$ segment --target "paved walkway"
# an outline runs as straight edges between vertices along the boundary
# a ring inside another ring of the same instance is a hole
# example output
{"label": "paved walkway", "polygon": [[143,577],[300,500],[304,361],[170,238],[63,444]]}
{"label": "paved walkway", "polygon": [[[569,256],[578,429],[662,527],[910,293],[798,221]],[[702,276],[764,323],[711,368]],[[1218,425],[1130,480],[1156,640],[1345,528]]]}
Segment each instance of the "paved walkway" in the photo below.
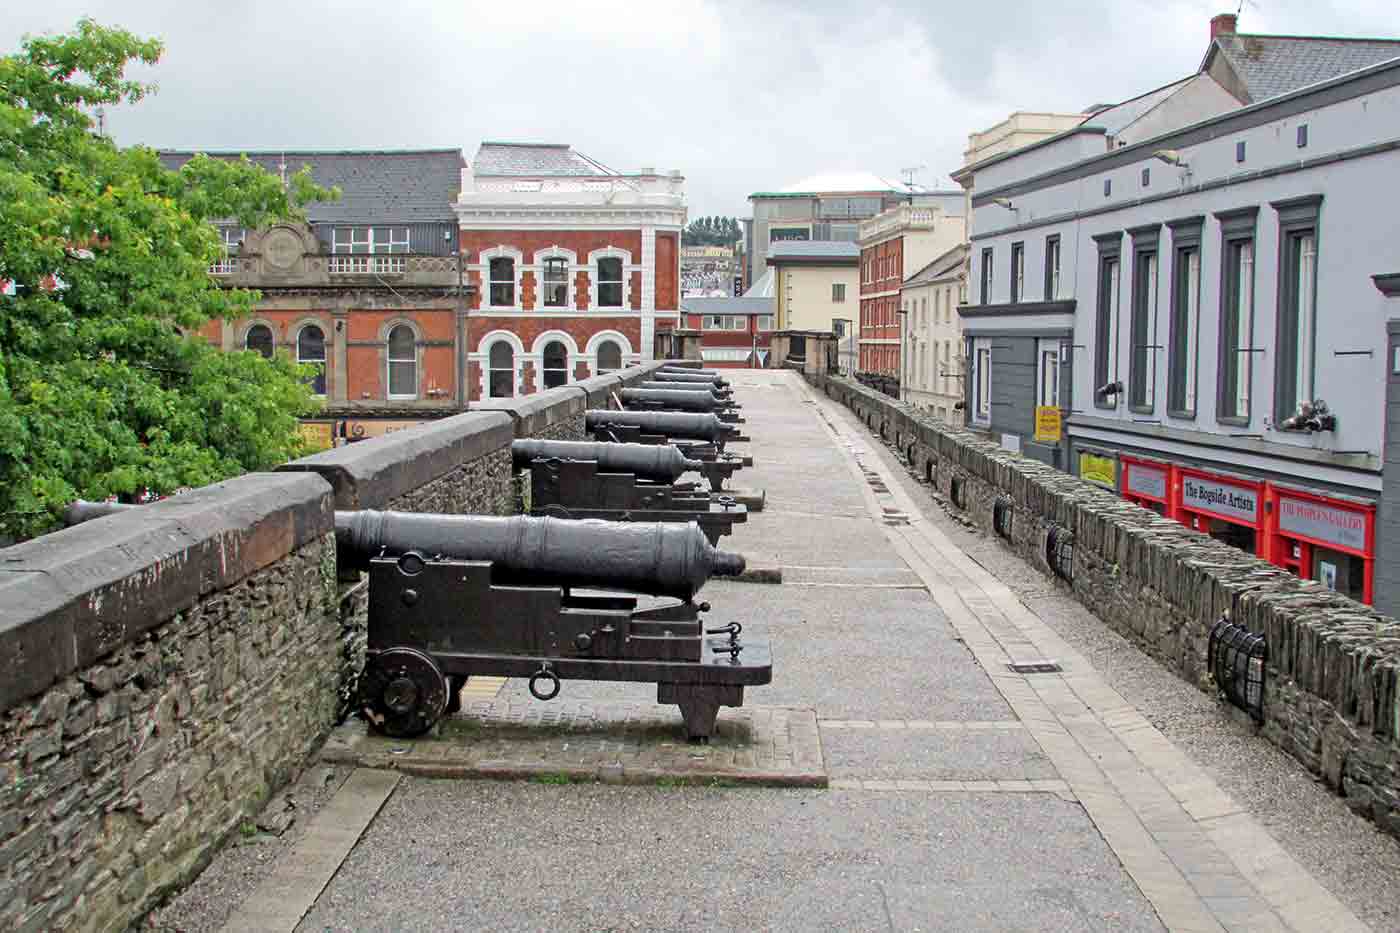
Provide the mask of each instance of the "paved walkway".
{"label": "paved walkway", "polygon": [[[713,583],[704,592],[717,620],[730,615],[773,639],[775,682],[747,693],[749,706],[816,709],[829,790],[436,780],[404,776],[302,921],[299,930],[1251,930],[1360,930],[1357,891],[1345,905],[1277,844],[1260,822],[1102,677],[1082,653],[952,538],[952,526],[853,418],[788,374],[742,373],[736,378],[756,463],[743,484],[767,489],[767,506],[724,545],[785,569],[783,586]],[[157,920],[172,927],[216,929],[239,904],[209,905],[198,889],[229,877],[217,862],[182,900],[205,908],[197,917],[178,900]],[[636,685],[564,685],[594,705],[635,706],[641,696]],[[257,912],[261,897],[286,898],[277,863],[240,909]],[[1010,662],[1058,661],[1061,673],[1017,674]],[[510,682],[500,695],[513,701],[520,685]]]}

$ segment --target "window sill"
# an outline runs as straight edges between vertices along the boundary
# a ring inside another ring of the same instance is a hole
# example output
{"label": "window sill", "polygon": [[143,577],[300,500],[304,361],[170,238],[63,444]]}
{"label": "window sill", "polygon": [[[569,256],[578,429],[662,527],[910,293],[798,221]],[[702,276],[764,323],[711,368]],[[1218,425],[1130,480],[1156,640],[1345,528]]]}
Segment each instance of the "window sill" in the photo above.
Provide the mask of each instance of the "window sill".
{"label": "window sill", "polygon": [[1236,427],[1248,427],[1250,424],[1250,417],[1243,417],[1218,414],[1216,419],[1219,424],[1228,425]]}
{"label": "window sill", "polygon": [[1188,421],[1196,421],[1196,411],[1174,410],[1168,410],[1167,414],[1169,418]]}
{"label": "window sill", "polygon": [[386,398],[390,401],[415,401],[420,398],[417,394],[402,395],[390,394]]}
{"label": "window sill", "polygon": [[1155,405],[1133,405],[1129,404],[1129,409],[1132,413],[1139,414],[1151,415],[1155,414]]}

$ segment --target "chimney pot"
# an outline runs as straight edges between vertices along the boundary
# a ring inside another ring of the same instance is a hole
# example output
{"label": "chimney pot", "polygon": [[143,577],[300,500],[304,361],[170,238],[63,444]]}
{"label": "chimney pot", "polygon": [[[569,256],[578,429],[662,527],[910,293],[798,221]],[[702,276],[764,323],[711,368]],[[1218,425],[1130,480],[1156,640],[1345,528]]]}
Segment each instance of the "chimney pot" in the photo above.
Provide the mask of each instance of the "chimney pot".
{"label": "chimney pot", "polygon": [[1210,36],[1212,40],[1221,35],[1232,35],[1236,34],[1237,15],[1225,13],[1214,16],[1210,21]]}

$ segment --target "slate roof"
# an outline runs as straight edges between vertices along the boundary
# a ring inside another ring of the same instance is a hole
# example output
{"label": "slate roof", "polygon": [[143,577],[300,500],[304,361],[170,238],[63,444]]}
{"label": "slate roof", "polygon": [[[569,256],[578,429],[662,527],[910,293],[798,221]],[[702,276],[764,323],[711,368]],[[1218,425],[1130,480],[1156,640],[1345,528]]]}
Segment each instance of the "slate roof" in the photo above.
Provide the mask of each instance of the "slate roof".
{"label": "slate roof", "polygon": [[1226,33],[1215,38],[1203,64],[1203,70],[1217,51],[1224,56],[1242,82],[1252,102],[1259,102],[1325,80],[1400,56],[1400,40],[1281,36]]}
{"label": "slate roof", "polygon": [[[456,222],[453,206],[460,190],[460,172],[465,163],[459,149],[434,150],[368,151],[205,152],[213,158],[235,159],[245,154],[250,160],[276,175],[284,161],[289,176],[309,164],[313,181],[323,186],[339,186],[342,195],[339,201],[307,204],[305,211],[311,223],[434,222]],[[178,169],[196,154],[191,151],[160,150],[159,157],[167,168]]]}
{"label": "slate roof", "polygon": [[774,287],[775,277],[772,269],[767,269],[749,288],[742,297],[748,297],[770,299],[774,297]]}
{"label": "slate roof", "polygon": [[712,315],[753,315],[774,313],[774,305],[771,297],[760,298],[759,297],[708,297],[682,298],[681,303],[682,309],[688,313]]}
{"label": "slate roof", "polygon": [[793,258],[827,258],[835,260],[859,260],[860,247],[854,242],[834,241],[778,241],[769,244],[767,252],[770,264],[774,259]]}
{"label": "slate roof", "polygon": [[903,282],[905,288],[922,286],[959,271],[965,262],[970,251],[969,244],[959,244],[938,257]]}
{"label": "slate roof", "polygon": [[1118,104],[1097,109],[1082,122],[1081,126],[1101,127],[1110,135],[1115,135],[1177,92],[1197,75],[1193,74],[1164,86]]}
{"label": "slate roof", "polygon": [[527,177],[550,176],[610,176],[618,174],[588,157],[575,151],[567,144],[544,144],[483,141],[478,149],[473,166],[474,173],[479,176],[518,176]]}

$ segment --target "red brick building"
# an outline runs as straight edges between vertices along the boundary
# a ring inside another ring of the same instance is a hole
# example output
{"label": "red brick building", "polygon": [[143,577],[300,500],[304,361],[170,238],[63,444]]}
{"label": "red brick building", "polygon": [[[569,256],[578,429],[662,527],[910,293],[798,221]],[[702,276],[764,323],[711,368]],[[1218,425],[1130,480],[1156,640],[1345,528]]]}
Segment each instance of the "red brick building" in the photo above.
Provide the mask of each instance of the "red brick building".
{"label": "red brick building", "polygon": [[680,173],[660,174],[645,168],[632,175],[616,172],[566,146],[484,142],[471,165],[465,167],[455,207],[463,267],[470,292],[467,336],[467,387],[470,399],[526,394],[652,358],[655,331],[676,326],[679,318],[680,238],[686,215]]}
{"label": "red brick building", "polygon": [[685,329],[701,332],[701,358],[707,368],[762,368],[766,365],[772,334],[776,325],[772,297],[732,297],[684,298],[682,302]]}
{"label": "red brick building", "polygon": [[900,308],[900,291],[903,279],[904,262],[902,237],[895,236],[862,248],[860,259],[860,322],[858,372],[898,378],[899,371],[900,330],[897,312]]}

